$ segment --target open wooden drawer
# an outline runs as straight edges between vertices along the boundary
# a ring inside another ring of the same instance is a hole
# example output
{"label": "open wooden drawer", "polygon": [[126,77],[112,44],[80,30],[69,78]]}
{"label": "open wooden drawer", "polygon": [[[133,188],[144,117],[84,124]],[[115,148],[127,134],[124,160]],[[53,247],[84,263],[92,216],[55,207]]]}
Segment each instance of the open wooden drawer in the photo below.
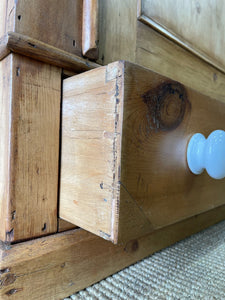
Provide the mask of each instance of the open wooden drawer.
{"label": "open wooden drawer", "polygon": [[193,133],[200,132],[206,136],[212,131],[218,129],[225,129],[225,104],[216,100],[212,99],[178,83],[151,71],[125,61],[120,61],[65,79],[63,83],[61,172],[60,181],[60,217],[85,229],[115,243],[122,243],[137,238],[153,231],[219,206],[225,203],[225,180],[213,180],[206,172],[198,176],[191,173],[187,165],[186,156],[187,145]]}

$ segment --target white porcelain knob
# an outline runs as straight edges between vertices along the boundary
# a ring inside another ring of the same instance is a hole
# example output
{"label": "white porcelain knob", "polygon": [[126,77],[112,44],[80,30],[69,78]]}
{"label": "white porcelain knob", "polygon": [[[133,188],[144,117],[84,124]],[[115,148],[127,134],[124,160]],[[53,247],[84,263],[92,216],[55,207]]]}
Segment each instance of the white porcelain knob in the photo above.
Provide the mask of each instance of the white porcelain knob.
{"label": "white porcelain knob", "polygon": [[198,133],[194,134],[190,140],[188,145],[187,152],[187,162],[190,169],[194,174],[201,174],[205,168],[209,176],[215,179],[221,179],[225,177],[225,131],[221,130],[215,130],[209,135],[207,139],[202,134]]}

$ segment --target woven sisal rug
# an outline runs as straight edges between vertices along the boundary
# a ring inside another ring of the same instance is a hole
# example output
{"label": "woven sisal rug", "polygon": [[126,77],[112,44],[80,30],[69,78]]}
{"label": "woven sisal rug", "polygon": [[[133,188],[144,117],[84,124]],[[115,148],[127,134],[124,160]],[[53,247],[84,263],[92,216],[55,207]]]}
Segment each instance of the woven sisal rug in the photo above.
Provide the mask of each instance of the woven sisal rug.
{"label": "woven sisal rug", "polygon": [[88,288],[65,299],[75,300],[82,299],[88,300],[101,299],[130,299],[182,299],[225,299],[225,221],[220,223],[171,246],[151,256]]}

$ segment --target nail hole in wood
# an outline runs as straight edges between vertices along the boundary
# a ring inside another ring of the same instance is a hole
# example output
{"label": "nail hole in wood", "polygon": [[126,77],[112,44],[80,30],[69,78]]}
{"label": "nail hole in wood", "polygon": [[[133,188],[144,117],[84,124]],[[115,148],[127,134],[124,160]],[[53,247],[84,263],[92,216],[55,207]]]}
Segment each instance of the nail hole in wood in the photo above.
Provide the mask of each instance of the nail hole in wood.
{"label": "nail hole in wood", "polygon": [[16,212],[17,211],[13,211],[12,214],[12,220],[15,220]]}
{"label": "nail hole in wood", "polygon": [[29,42],[28,42],[28,45],[34,48],[38,47],[34,44]]}
{"label": "nail hole in wood", "polygon": [[6,231],[6,241],[9,242],[13,241],[14,237],[14,231],[13,227],[10,231]]}
{"label": "nail hole in wood", "polygon": [[74,39],[73,41],[73,47],[77,46],[76,45],[76,41]]}
{"label": "nail hole in wood", "polygon": [[20,68],[18,66],[16,69],[16,76],[20,76]]}
{"label": "nail hole in wood", "polygon": [[6,292],[5,294],[8,296],[10,296],[18,292],[23,291],[23,288],[19,288],[17,289],[12,289]]}
{"label": "nail hole in wood", "polygon": [[10,271],[10,269],[9,268],[5,268],[5,269],[0,270],[0,275],[7,273],[11,272]]}
{"label": "nail hole in wood", "polygon": [[42,231],[46,231],[47,226],[45,222],[44,225],[42,229]]}
{"label": "nail hole in wood", "polygon": [[21,15],[18,15],[18,20],[21,20]]}

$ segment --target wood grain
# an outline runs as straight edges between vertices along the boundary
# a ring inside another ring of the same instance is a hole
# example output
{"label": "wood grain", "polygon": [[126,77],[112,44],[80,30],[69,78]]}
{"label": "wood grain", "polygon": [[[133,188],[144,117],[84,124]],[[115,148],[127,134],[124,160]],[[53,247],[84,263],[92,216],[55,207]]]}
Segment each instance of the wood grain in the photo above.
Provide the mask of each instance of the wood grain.
{"label": "wood grain", "polygon": [[1,21],[0,26],[1,24],[0,29],[0,37],[4,36],[5,34],[5,28],[4,23],[5,25],[6,9],[6,1],[1,1],[0,4],[0,19]]}
{"label": "wood grain", "polygon": [[87,60],[54,47],[39,41],[23,35],[11,32],[0,41],[0,59],[4,58],[8,54],[7,51],[11,51],[17,53],[30,57],[36,60],[42,61],[47,63],[53,65],[73,71],[77,73],[83,72],[99,66],[93,62]]}
{"label": "wood grain", "polygon": [[221,101],[225,102],[225,96],[224,92],[225,88],[225,74],[214,68],[198,57],[169,40],[148,26],[138,22],[137,29],[137,40],[136,63],[179,82],[201,93]]}
{"label": "wood grain", "polygon": [[13,0],[1,0],[0,3],[0,38],[5,35],[6,35],[8,31],[14,31],[15,29],[15,22],[16,14],[15,5],[15,1]]}
{"label": "wood grain", "polygon": [[6,57],[10,52],[10,50],[9,50],[7,45],[8,43],[8,35],[5,35],[1,37],[0,40],[0,61]]}
{"label": "wood grain", "polygon": [[[186,160],[186,150],[189,139],[195,132],[200,132],[207,136],[215,129],[225,129],[225,104],[205,96],[170,79],[133,64],[126,62],[124,70],[124,103],[121,166],[121,183],[126,190],[150,222],[153,229],[166,226],[225,203],[224,194],[225,180],[213,180],[205,173],[200,176],[193,175],[189,170]],[[121,197],[120,201],[124,201]]]}
{"label": "wood grain", "polygon": [[64,80],[63,85],[62,122],[62,141],[61,164],[60,205],[60,217],[105,238],[113,241],[117,241],[117,236],[119,184],[120,155],[121,123],[122,107],[121,105],[122,93],[121,69],[124,65],[119,62],[111,66],[99,68]]}
{"label": "wood grain", "polygon": [[32,289],[32,299],[61,299],[102,279],[147,256],[156,251],[205,228],[225,218],[225,205],[205,213],[196,216],[154,232],[141,238],[120,246],[116,246],[111,243],[104,240],[81,229],[68,232],[13,245],[9,247],[6,245],[2,244],[0,250],[0,295],[1,299],[21,299],[30,299]]}
{"label": "wood grain", "polygon": [[83,0],[47,0],[49,1],[41,0],[31,0],[33,1],[21,0],[17,1],[11,0],[1,0],[0,9],[0,17],[2,17],[0,23],[0,36],[6,34],[10,31],[21,34],[40,41],[65,51],[81,56],[82,38],[82,12]]}
{"label": "wood grain", "polygon": [[1,134],[0,153],[1,153],[0,158],[0,239],[4,240],[6,233],[10,231],[10,229],[8,226],[8,221],[7,217],[9,216],[8,211],[8,207],[10,199],[9,197],[9,193],[10,157],[10,116],[12,96],[11,97],[12,83],[12,77],[11,73],[12,67],[12,56],[8,56],[7,58],[0,62],[0,108],[0,130]]}
{"label": "wood grain", "polygon": [[109,1],[100,0],[99,33],[99,63],[104,65],[119,59],[124,59],[141,65],[179,82],[213,98],[215,98],[221,101],[225,101],[224,91],[225,89],[225,74],[206,62],[201,58],[184,48],[173,42],[152,28],[137,20],[137,1],[128,1],[126,6],[124,1],[117,0]]}
{"label": "wood grain", "polygon": [[225,27],[224,23],[225,13],[225,5],[223,0],[209,0],[201,2],[197,1],[181,0],[164,0],[160,1],[154,0],[141,0],[141,12],[139,19],[172,40],[214,66],[215,67],[224,72],[225,68],[224,48],[225,46]]}
{"label": "wood grain", "polygon": [[[60,198],[60,216],[70,222],[116,243],[123,243],[131,239],[137,238],[157,229],[177,222],[189,217],[222,205],[225,201],[223,196],[225,185],[224,180],[212,180],[206,173],[200,176],[195,176],[189,171],[186,160],[186,150],[189,140],[194,133],[201,132],[207,137],[212,130],[225,128],[225,104],[203,95],[177,82],[134,64],[128,62],[120,61],[64,80],[63,103],[61,191]],[[114,148],[114,141],[113,137],[115,133],[122,141],[122,145],[116,143]],[[116,199],[111,191],[115,188],[120,191],[120,197]],[[119,216],[112,213],[114,206],[118,207]],[[118,176],[112,178],[114,170],[118,170]],[[121,105],[115,108],[115,103]]]}
{"label": "wood grain", "polygon": [[16,25],[15,32],[26,35],[33,38],[68,52],[81,56],[82,42],[82,11],[83,1],[81,0],[41,0],[29,1],[29,5],[27,5],[27,0],[19,0],[17,6],[17,16],[21,16],[21,18],[16,17]]}
{"label": "wood grain", "polygon": [[82,31],[82,54],[90,59],[98,59],[98,0],[83,0],[83,4]]}
{"label": "wood grain", "polygon": [[3,180],[9,184],[7,197],[2,197],[1,202],[5,209],[0,223],[6,224],[1,231],[1,240],[6,241],[16,241],[46,234],[57,232],[57,204],[58,182],[59,138],[60,98],[61,96],[61,70],[57,68],[17,55],[12,54],[6,58],[7,62],[11,61],[10,65],[5,66],[5,59],[1,63],[3,67],[2,73],[10,74],[11,83],[7,89],[7,77],[3,81],[3,89],[6,88],[2,95],[9,97],[2,99],[4,104],[2,114],[3,130],[2,134],[9,143],[4,144],[10,148],[5,152],[5,158],[9,165],[8,168],[2,167],[3,176]]}
{"label": "wood grain", "polygon": [[137,0],[110,0],[112,1],[99,0],[99,63],[105,65],[111,62],[118,60],[124,59],[133,62],[135,61],[136,41],[137,7]]}

